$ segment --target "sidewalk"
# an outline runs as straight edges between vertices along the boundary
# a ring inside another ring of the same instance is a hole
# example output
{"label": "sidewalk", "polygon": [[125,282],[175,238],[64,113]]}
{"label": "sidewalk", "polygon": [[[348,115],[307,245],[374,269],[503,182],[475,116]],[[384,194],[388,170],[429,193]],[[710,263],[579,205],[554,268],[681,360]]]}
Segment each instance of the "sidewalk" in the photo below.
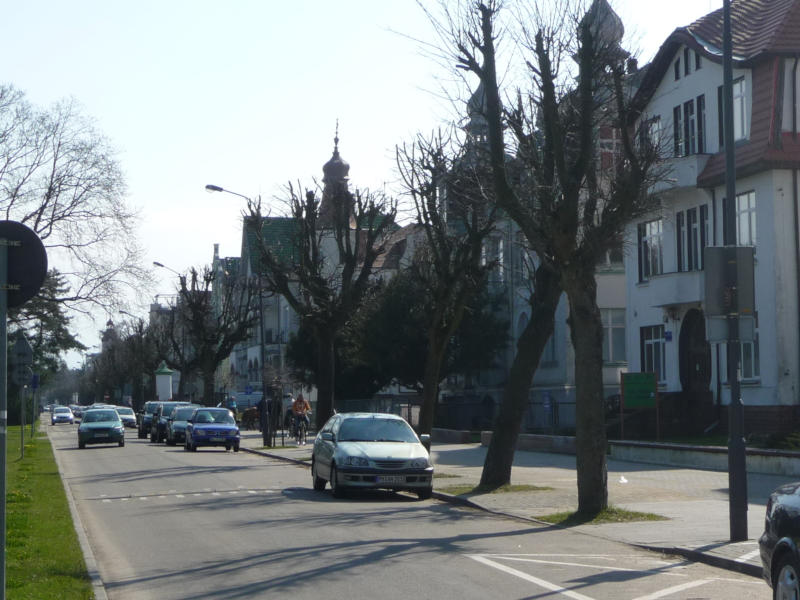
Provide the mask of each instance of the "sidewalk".
{"label": "sidewalk", "polygon": [[[663,521],[582,525],[572,528],[584,533],[653,550],[666,552],[761,578],[761,567],[757,541],[763,530],[766,500],[774,489],[789,480],[786,476],[748,474],[748,541],[730,543],[728,472],[681,468],[625,461],[608,460],[608,491],[610,504],[628,510],[654,513],[668,518]],[[478,485],[487,449],[479,444],[434,444],[431,453],[435,468],[434,495],[437,499],[522,519],[536,520],[537,516],[577,510],[577,481],[574,456],[540,452],[517,451],[512,470],[511,484],[527,484],[553,489],[549,490],[485,494],[456,497],[441,491],[452,485]],[[244,431],[240,446],[245,450],[296,462],[309,462],[311,457],[311,444],[299,448],[289,441],[286,448],[264,449],[260,433]]]}

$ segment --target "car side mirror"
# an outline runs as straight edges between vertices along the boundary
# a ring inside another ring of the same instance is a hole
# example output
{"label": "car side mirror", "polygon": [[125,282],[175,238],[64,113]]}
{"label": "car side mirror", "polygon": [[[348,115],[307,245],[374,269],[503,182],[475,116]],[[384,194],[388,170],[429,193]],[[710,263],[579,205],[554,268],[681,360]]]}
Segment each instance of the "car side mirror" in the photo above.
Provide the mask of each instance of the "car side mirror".
{"label": "car side mirror", "polygon": [[331,442],[336,441],[332,432],[323,432],[320,434],[322,440]]}
{"label": "car side mirror", "polygon": [[194,423],[194,420],[192,419],[187,419],[187,423]]}
{"label": "car side mirror", "polygon": [[429,453],[430,452],[431,444],[431,438],[430,434],[420,434],[419,436],[420,442],[426,449]]}

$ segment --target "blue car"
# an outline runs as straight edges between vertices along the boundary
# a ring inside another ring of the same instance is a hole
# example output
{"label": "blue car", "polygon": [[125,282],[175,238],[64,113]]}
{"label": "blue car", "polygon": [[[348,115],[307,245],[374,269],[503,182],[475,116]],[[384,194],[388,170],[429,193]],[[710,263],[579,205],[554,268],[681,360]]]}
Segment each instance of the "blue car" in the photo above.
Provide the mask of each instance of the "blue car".
{"label": "blue car", "polygon": [[185,442],[184,449],[188,451],[196,451],[199,446],[220,446],[239,452],[240,434],[232,412],[226,408],[212,408],[202,407],[196,409],[187,421],[185,433]]}

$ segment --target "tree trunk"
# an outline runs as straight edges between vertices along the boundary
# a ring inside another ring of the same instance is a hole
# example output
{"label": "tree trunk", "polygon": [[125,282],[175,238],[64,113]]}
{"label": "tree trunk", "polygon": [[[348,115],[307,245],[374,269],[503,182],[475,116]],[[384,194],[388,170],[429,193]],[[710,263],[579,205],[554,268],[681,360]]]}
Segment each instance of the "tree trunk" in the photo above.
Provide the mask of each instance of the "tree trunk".
{"label": "tree trunk", "polygon": [[206,369],[202,374],[203,384],[203,395],[202,404],[206,406],[213,406],[216,404],[214,395],[215,387],[215,371]]}
{"label": "tree trunk", "polygon": [[524,415],[528,407],[530,387],[542,353],[554,329],[554,317],[562,291],[556,274],[550,270],[539,266],[535,276],[535,290],[531,300],[531,317],[517,344],[517,351],[513,361],[485,460],[480,482],[481,486],[496,488],[510,483],[512,466],[518,438]]}
{"label": "tree trunk", "polygon": [[578,512],[588,515],[597,514],[608,506],[605,415],[604,410],[602,366],[602,352],[603,330],[601,316],[596,300],[596,283],[593,266],[576,269],[569,277],[565,277],[565,286],[570,306],[570,333],[575,355],[576,411],[576,455],[578,486]]}
{"label": "tree trunk", "polygon": [[317,329],[317,335],[319,363],[317,383],[317,404],[315,414],[315,422],[317,430],[320,430],[327,420],[333,415],[334,409],[335,358],[334,332]]}
{"label": "tree trunk", "polygon": [[423,386],[423,400],[420,412],[419,433],[430,434],[434,424],[435,410],[438,398],[441,367],[448,337],[443,338],[437,331],[433,331],[429,336],[428,349],[426,359]]}

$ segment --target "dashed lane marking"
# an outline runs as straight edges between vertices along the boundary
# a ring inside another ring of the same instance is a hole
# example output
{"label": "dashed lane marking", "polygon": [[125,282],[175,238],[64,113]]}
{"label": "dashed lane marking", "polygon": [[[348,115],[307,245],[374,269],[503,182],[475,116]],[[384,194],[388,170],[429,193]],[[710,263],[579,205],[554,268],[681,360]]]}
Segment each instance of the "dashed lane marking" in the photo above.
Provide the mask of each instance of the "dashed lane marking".
{"label": "dashed lane marking", "polygon": [[[137,496],[115,497],[109,497],[105,494],[92,498],[86,498],[86,500],[99,500],[104,503],[121,502],[128,502],[133,499],[137,499],[141,501],[148,501],[154,499],[160,500],[175,499],[183,499],[189,496],[194,498],[198,498],[209,495],[218,497],[226,493],[230,495],[235,495],[239,494],[239,490],[228,490],[221,492],[213,491],[195,492],[190,494],[186,493],[162,494],[157,494]],[[241,490],[251,495],[266,494],[275,494],[279,490],[271,489],[265,489],[257,490],[249,489],[247,490]]]}

